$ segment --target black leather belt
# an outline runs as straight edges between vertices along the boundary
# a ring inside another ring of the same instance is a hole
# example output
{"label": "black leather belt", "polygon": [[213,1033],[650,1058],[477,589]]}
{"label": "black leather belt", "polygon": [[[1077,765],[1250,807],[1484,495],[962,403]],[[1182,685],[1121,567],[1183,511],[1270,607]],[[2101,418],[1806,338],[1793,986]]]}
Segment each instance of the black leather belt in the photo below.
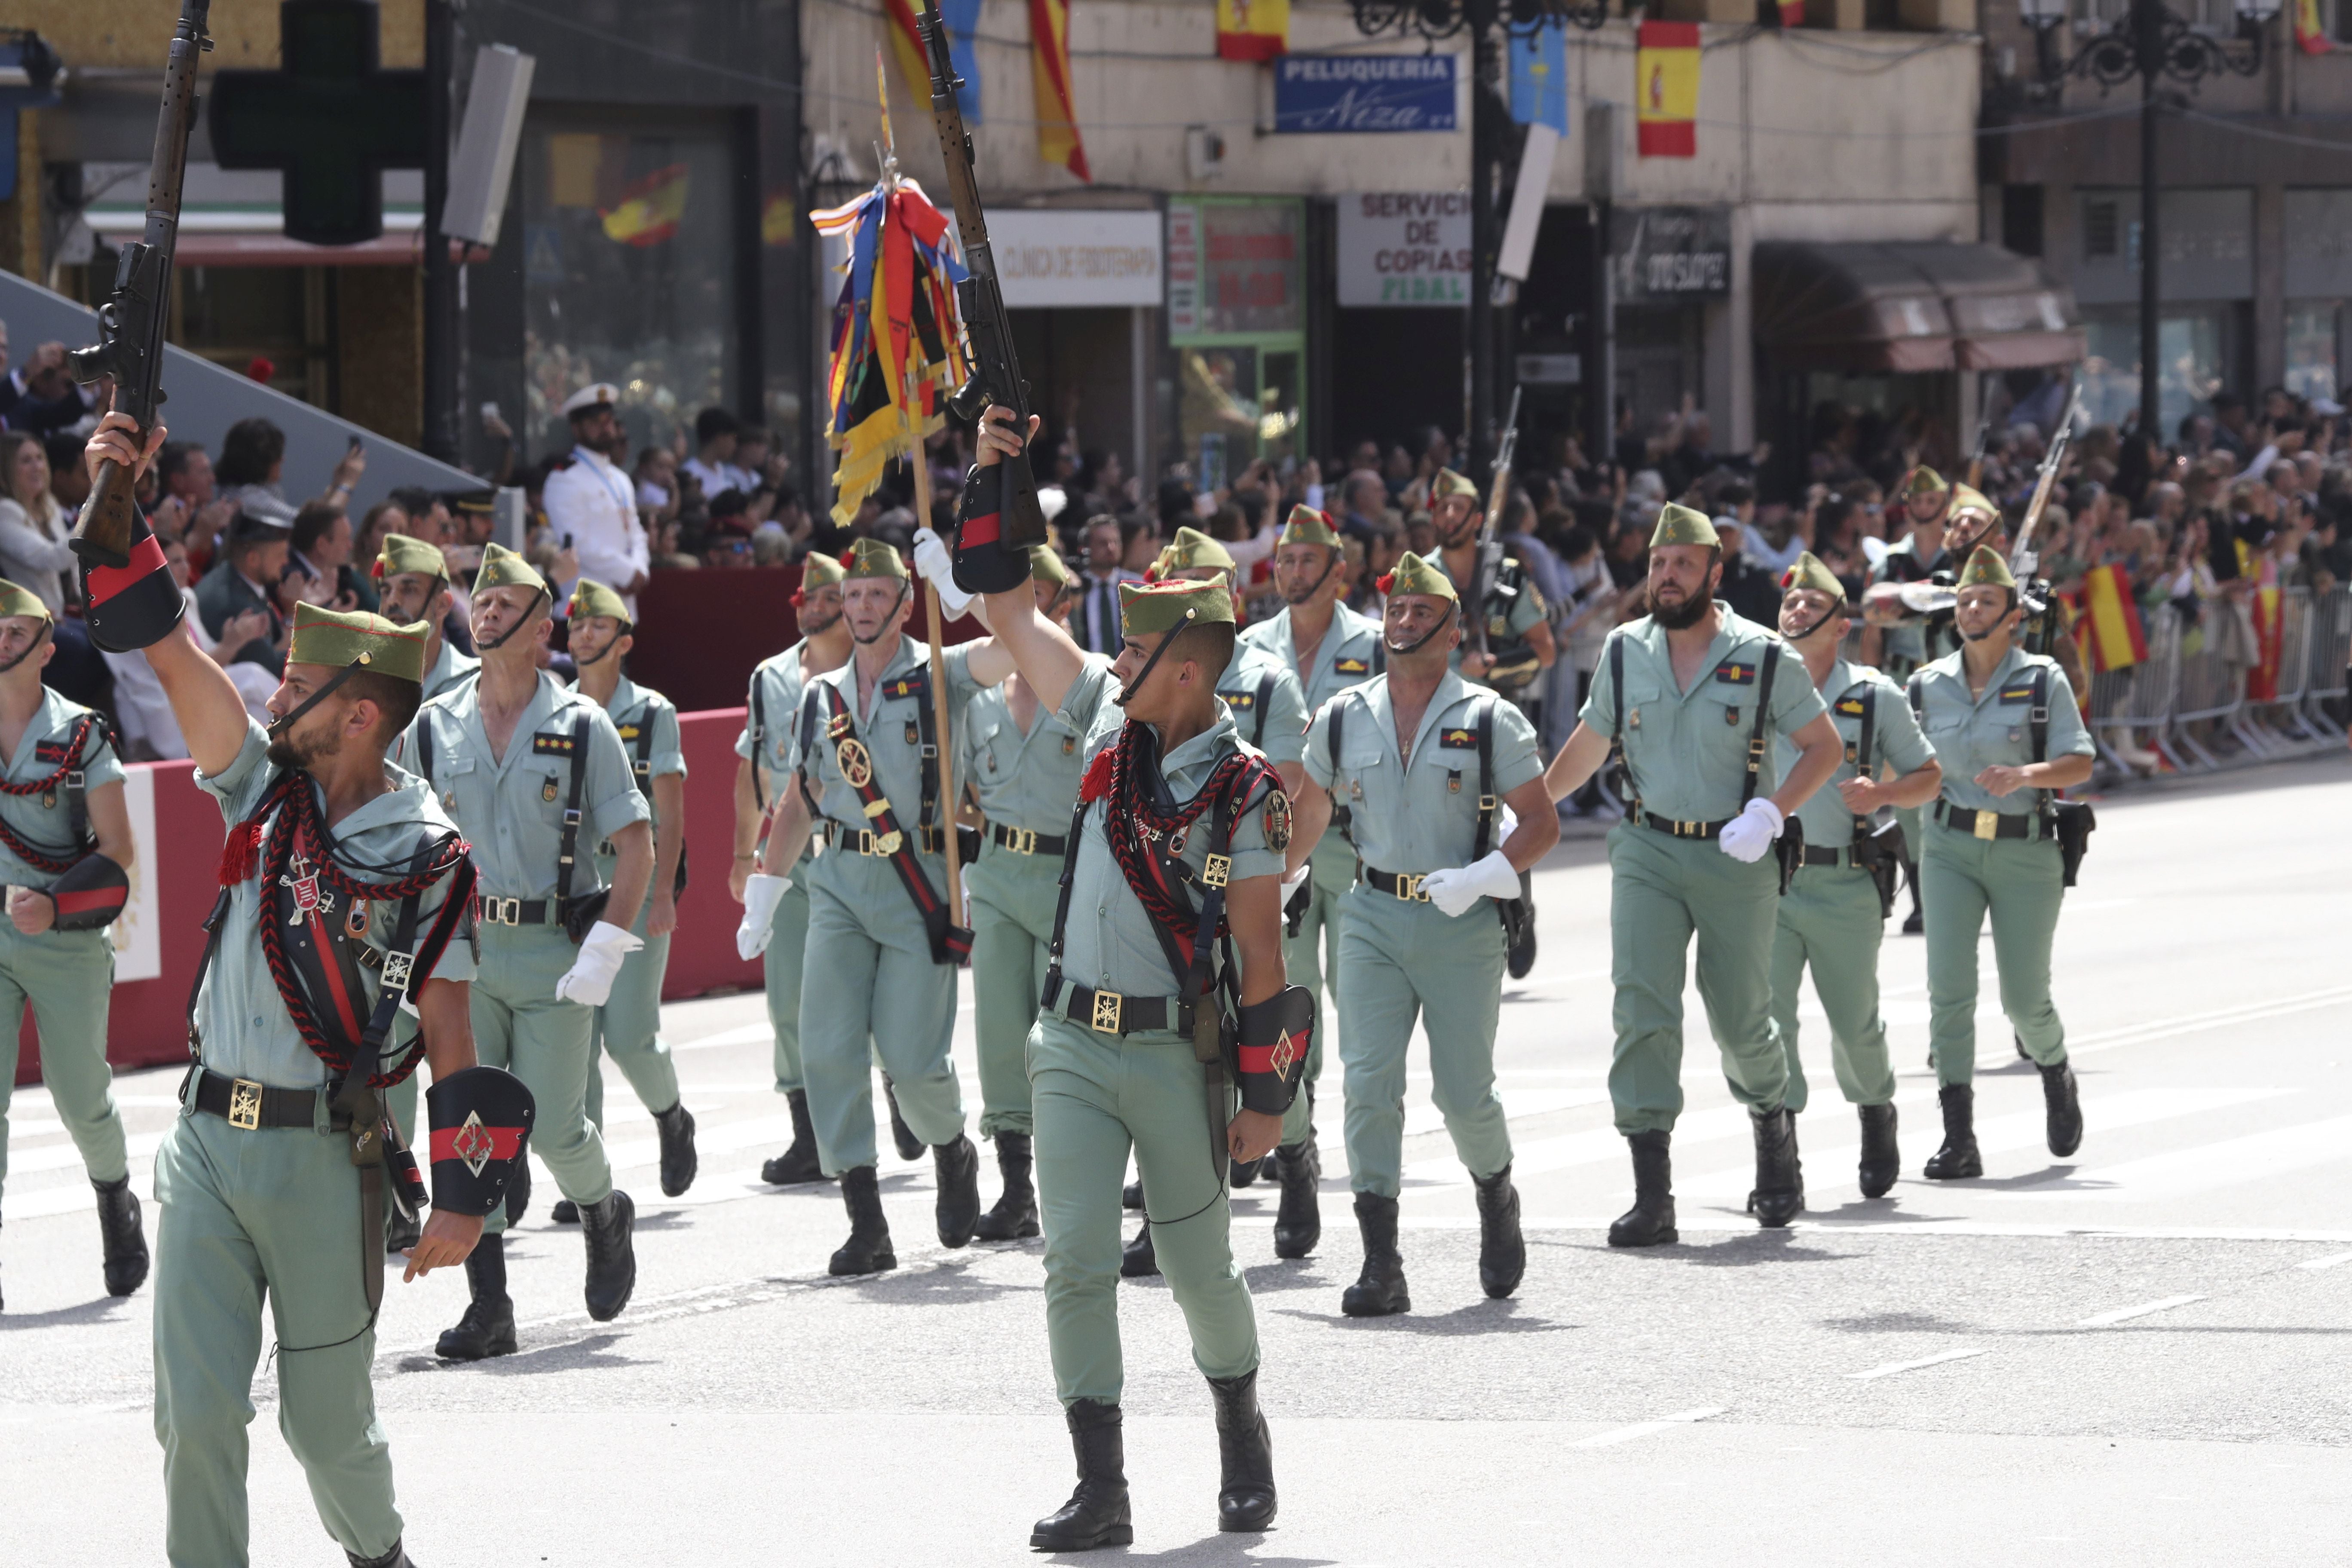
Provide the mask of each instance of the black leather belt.
{"label": "black leather belt", "polygon": [[561,918],[560,900],[498,897],[483,895],[477,900],[477,917],[484,924],[516,926],[540,926],[558,923]]}
{"label": "black leather belt", "polygon": [[[853,827],[826,817],[816,827],[816,835],[833,848],[869,858],[887,858],[897,853],[900,845],[887,835],[877,835],[868,828]],[[919,828],[921,854],[937,855],[942,853],[942,842],[939,829],[933,826]]]}
{"label": "black leather belt", "polygon": [[1402,901],[1429,901],[1428,896],[1421,887],[1427,874],[1396,874],[1364,866],[1360,870],[1362,880],[1378,891],[1391,895]]}
{"label": "black leather belt", "polygon": [[1711,840],[1718,838],[1723,829],[1737,818],[1707,822],[1670,819],[1643,811],[1636,814],[1637,819],[1643,826],[1675,837]]}
{"label": "black leather belt", "polygon": [[[248,1080],[228,1078],[200,1067],[192,1068],[195,1080],[192,1103],[197,1110],[222,1118],[239,1130],[249,1131],[264,1128],[297,1128],[306,1130],[314,1128],[318,1090],[271,1088]],[[351,1123],[348,1113],[331,1112],[331,1126],[346,1131]]]}
{"label": "black leather belt", "polygon": [[1802,866],[1811,867],[1859,867],[1859,863],[1853,858],[1852,847],[1824,847],[1809,846],[1803,849]]}
{"label": "black leather belt", "polygon": [[2034,837],[2036,818],[2032,814],[2011,814],[1957,807],[1939,800],[1934,806],[1935,820],[1941,825],[1979,839],[2027,838]]}
{"label": "black leather belt", "polygon": [[1192,1009],[1177,998],[1160,996],[1127,996],[1115,992],[1092,988],[1071,981],[1055,972],[1049,973],[1041,1000],[1043,1006],[1062,1017],[1103,1034],[1124,1036],[1142,1032],[1173,1032],[1189,1035],[1192,1027]]}
{"label": "black leather belt", "polygon": [[988,840],[1016,854],[1055,857],[1062,856],[1067,847],[1065,836],[1043,834],[1031,830],[1016,828],[1005,824],[989,823],[985,830]]}

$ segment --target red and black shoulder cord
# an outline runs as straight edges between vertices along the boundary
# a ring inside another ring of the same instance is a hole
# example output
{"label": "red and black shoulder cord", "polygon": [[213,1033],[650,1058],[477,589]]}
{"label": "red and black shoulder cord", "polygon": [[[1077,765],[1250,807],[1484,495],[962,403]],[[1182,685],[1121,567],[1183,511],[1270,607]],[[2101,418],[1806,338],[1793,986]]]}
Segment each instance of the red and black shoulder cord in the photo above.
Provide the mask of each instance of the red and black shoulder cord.
{"label": "red and black shoulder cord", "polygon": [[[1149,779],[1157,773],[1157,738],[1149,726],[1132,722],[1124,727],[1117,743],[1097,755],[1082,785],[1081,800],[1106,799],[1105,835],[1122,876],[1164,937],[1197,982],[1205,982],[1206,953],[1196,951],[1195,934],[1213,942],[1230,934],[1220,898],[1213,929],[1199,924],[1181,883],[1198,880],[1180,859],[1200,818],[1214,806],[1223,819],[1213,850],[1220,855],[1229,852],[1231,825],[1263,784],[1280,788],[1278,774],[1262,757],[1238,751],[1227,756],[1187,801],[1162,812]],[[1195,994],[1206,995],[1207,984],[1195,985]],[[1222,879],[1209,886],[1221,894]]]}
{"label": "red and black shoulder cord", "polygon": [[0,819],[0,843],[27,866],[45,873],[60,874],[69,869],[96,847],[89,832],[80,786],[75,781],[85,768],[84,750],[92,729],[99,729],[103,745],[109,739],[96,713],[84,713],[75,723],[65,746],[63,759],[55,770],[40,779],[23,783],[0,782],[0,795],[20,798],[52,795],[62,784],[68,789],[73,845],[62,850],[28,842]]}

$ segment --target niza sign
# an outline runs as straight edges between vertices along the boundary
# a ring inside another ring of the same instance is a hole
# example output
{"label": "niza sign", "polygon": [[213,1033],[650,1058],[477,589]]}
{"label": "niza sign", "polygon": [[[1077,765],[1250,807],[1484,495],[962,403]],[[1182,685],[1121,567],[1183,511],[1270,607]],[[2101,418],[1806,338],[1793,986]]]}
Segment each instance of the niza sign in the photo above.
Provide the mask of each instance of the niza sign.
{"label": "niza sign", "polygon": [[1360,193],[1338,198],[1337,246],[1337,303],[1343,307],[1466,307],[1473,260],[1469,194],[1455,193]]}
{"label": "niza sign", "polygon": [[1275,64],[1275,131],[1281,133],[1332,133],[1449,132],[1456,129],[1456,56],[1439,53],[1424,55],[1282,55]]}

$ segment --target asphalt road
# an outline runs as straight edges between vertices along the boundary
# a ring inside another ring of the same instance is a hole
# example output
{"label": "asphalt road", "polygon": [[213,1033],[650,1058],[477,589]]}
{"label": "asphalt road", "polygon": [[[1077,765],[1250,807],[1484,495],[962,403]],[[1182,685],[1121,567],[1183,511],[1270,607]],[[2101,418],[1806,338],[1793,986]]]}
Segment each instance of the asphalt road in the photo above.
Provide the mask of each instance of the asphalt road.
{"label": "asphalt road", "polygon": [[[1937,1139],[1920,941],[1889,934],[1883,964],[1907,1175],[1886,1201],[1859,1198],[1852,1112],[1836,1102],[1817,1007],[1803,1043],[1817,1095],[1801,1128],[1811,1209],[1788,1231],[1762,1234],[1740,1211],[1751,1170],[1743,1119],[1723,1087],[1695,995],[1676,1165],[1682,1246],[1615,1254],[1600,1234],[1631,1191],[1608,1107],[1607,872],[1597,840],[1572,840],[1538,877],[1543,948],[1534,974],[1507,992],[1500,1054],[1532,1254],[1517,1300],[1489,1303],[1476,1288],[1473,1195],[1415,1075],[1404,1211],[1414,1314],[1366,1323],[1338,1313],[1359,1258],[1329,1099],[1324,1246],[1301,1263],[1273,1259],[1267,1188],[1238,1194],[1235,1240],[1258,1303],[1283,1506],[1266,1536],[1217,1536],[1209,1405],[1162,1284],[1125,1289],[1129,1465],[1142,1562],[1283,1564],[1738,1563],[2307,1564],[2352,1557],[2351,1170],[2352,982],[2340,960],[2352,854],[2352,763],[2332,759],[2109,802],[2059,929],[2057,980],[2089,1129],[2079,1154],[2055,1163],[2042,1145],[2040,1088],[1995,1014],[1979,1019],[1983,1181],[1930,1185],[1916,1175]],[[580,1310],[581,1241],[546,1220],[551,1181],[509,1247],[523,1353],[471,1369],[440,1366],[429,1349],[465,1299],[456,1274],[387,1289],[377,1382],[420,1564],[1022,1563],[1028,1523],[1066,1494],[1070,1464],[1046,1366],[1037,1244],[944,1252],[931,1235],[929,1166],[884,1162],[899,1270],[865,1282],[824,1276],[845,1225],[835,1188],[764,1189],[756,1169],[788,1136],[756,996],[682,1005],[668,1020],[704,1151],[701,1180],[679,1201],[658,1194],[652,1125],[613,1076],[614,1151],[639,1208],[640,1286],[623,1319],[596,1326]],[[39,1089],[18,1093],[0,1258],[0,1565],[160,1561],[160,1468],[149,1413],[148,1296],[103,1298],[87,1182]],[[254,1446],[255,1563],[336,1563],[281,1440]],[[178,1074],[151,1071],[120,1080],[141,1191]],[[968,1012],[957,1043],[972,1101]]]}

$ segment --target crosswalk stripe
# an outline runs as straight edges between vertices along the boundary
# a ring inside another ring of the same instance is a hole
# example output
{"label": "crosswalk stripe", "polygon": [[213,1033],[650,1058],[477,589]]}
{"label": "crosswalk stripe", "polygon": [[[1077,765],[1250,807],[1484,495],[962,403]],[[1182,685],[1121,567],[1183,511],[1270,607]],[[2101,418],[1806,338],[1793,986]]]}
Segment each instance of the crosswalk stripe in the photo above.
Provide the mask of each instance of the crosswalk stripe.
{"label": "crosswalk stripe", "polygon": [[2188,1294],[2171,1297],[2090,1316],[2079,1321],[2077,1326],[2084,1328],[2100,1328],[2111,1326],[2207,1300],[2206,1296],[2200,1294]]}
{"label": "crosswalk stripe", "polygon": [[1986,1189],[1981,1195],[2010,1201],[2039,1201],[2053,1198],[2143,1201],[2243,1184],[2352,1159],[2352,1115],[2294,1125],[2241,1137],[2208,1142],[2109,1166],[2095,1166],[2050,1183],[2018,1190]]}
{"label": "crosswalk stripe", "polygon": [[1579,1448],[1592,1448],[1613,1446],[1680,1425],[1695,1424],[1725,1413],[1725,1407],[1699,1407],[1585,1437],[1575,1442],[1570,1446]]}
{"label": "crosswalk stripe", "polygon": [[1848,1379],[1860,1381],[1874,1380],[1906,1372],[1983,1355],[1990,1352],[1981,1348],[1954,1350],[1926,1357],[1886,1364],[1844,1374]]}

